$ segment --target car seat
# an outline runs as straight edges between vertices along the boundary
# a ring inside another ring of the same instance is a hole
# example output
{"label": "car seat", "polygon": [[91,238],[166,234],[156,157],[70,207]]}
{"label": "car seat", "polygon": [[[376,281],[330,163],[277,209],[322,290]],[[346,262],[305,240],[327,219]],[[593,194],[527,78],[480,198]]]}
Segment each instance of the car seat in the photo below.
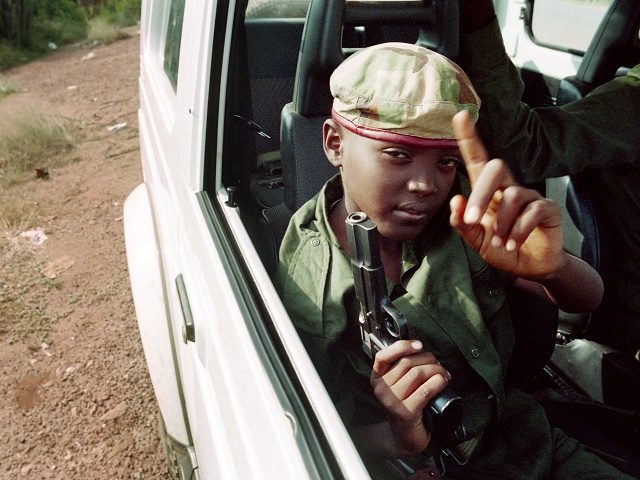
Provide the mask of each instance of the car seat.
{"label": "car seat", "polygon": [[[336,171],[326,159],[322,149],[322,123],[330,115],[332,99],[329,89],[329,78],[334,69],[350,54],[358,48],[386,41],[412,41],[455,59],[458,53],[457,2],[452,1],[432,2],[379,2],[372,4],[347,3],[343,0],[313,0],[310,5],[303,35],[295,81],[293,101],[284,108],[281,116],[283,177],[285,188],[285,203],[293,212],[319,191],[324,183]],[[354,32],[357,44],[350,48],[343,45],[343,33]],[[417,38],[410,39],[409,28],[390,30],[393,25],[412,26],[416,28]],[[398,38],[397,33],[405,32],[404,38]],[[447,28],[434,28],[446,24]]]}
{"label": "car seat", "polygon": [[[280,17],[276,18],[256,17],[255,8],[253,14],[238,20],[233,32],[234,39],[229,58],[229,82],[226,101],[228,118],[225,122],[225,156],[234,160],[223,164],[223,182],[233,194],[233,203],[238,206],[245,226],[259,255],[271,273],[274,269],[277,257],[277,244],[272,235],[264,235],[272,230],[273,225],[267,223],[262,211],[283,202],[282,176],[280,158],[280,113],[284,105],[291,101],[299,50],[305,18]],[[205,172],[205,184],[212,184],[211,172]],[[269,4],[279,12],[283,9],[278,5]],[[301,2],[296,2],[296,9],[300,7]],[[238,15],[243,14],[242,10],[238,8]],[[262,7],[258,13],[265,13]]]}
{"label": "car seat", "polygon": [[613,0],[594,35],[581,62],[576,75],[561,80],[557,96],[557,104],[562,105],[581,98],[598,86],[613,78],[617,72],[624,73],[626,69],[640,62],[640,46],[638,40],[638,25],[640,21],[640,6],[637,0]]}
{"label": "car seat", "polygon": [[[325,157],[322,146],[322,125],[330,115],[332,99],[329,89],[329,78],[334,69],[349,55],[359,48],[388,41],[399,41],[417,43],[455,59],[458,52],[458,13],[457,0],[448,0],[436,2],[419,2],[393,1],[369,3],[349,2],[342,0],[312,0],[307,15],[298,61],[292,102],[283,107],[281,118],[281,155],[284,191],[284,202],[264,210],[264,215],[273,232],[274,244],[278,248],[292,214],[319,191],[326,181],[337,172]],[[445,24],[448,28],[435,28]]]}

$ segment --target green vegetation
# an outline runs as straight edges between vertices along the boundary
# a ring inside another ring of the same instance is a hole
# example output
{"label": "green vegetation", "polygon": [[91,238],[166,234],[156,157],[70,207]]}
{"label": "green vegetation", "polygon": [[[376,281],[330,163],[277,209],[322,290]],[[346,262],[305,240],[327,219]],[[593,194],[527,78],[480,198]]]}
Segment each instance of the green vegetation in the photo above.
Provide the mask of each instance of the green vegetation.
{"label": "green vegetation", "polygon": [[[87,39],[107,43],[127,37],[120,29],[137,23],[140,17],[141,0],[0,0],[0,72],[43,55],[62,45]],[[110,25],[111,29],[104,27]]]}
{"label": "green vegetation", "polygon": [[0,41],[2,45],[0,61],[0,68],[8,68],[13,64],[23,62],[45,53],[56,46],[85,38],[87,31],[87,24],[85,12],[77,6],[75,0],[0,0]]}
{"label": "green vegetation", "polygon": [[48,311],[48,304],[50,297],[50,291],[60,286],[60,282],[55,279],[50,279],[41,273],[45,265],[37,260],[32,248],[10,240],[3,245],[0,238],[0,253],[4,262],[0,267],[0,337],[12,343],[26,340],[36,345],[43,341],[51,343],[49,336],[53,327],[59,319],[64,317],[65,312],[59,315],[51,315]]}
{"label": "green vegetation", "polygon": [[93,8],[90,15],[88,41],[107,44],[122,39],[129,38],[130,34],[121,29],[137,24],[140,18],[141,0],[112,0],[103,5]]}
{"label": "green vegetation", "polygon": [[90,17],[99,17],[112,24],[120,28],[135,25],[140,20],[141,0],[109,0],[111,1],[102,2],[100,7],[94,10],[94,14]]}
{"label": "green vegetation", "polygon": [[35,53],[9,45],[2,40],[0,40],[0,71],[6,70],[12,67],[28,61],[36,57]]}
{"label": "green vegetation", "polygon": [[73,146],[73,128],[58,118],[35,113],[29,113],[15,122],[15,128],[0,136],[0,186],[18,182],[24,179],[29,172],[33,176],[35,167],[44,167],[48,168],[70,162],[67,154]]}
{"label": "green vegetation", "polygon": [[0,75],[0,99],[6,96],[19,90],[17,85],[10,79],[2,78]]}
{"label": "green vegetation", "polygon": [[[59,287],[59,281],[43,274],[45,267],[33,252],[33,246],[27,241],[19,237],[19,233],[35,228],[41,221],[41,205],[33,200],[32,187],[25,188],[21,185],[10,185],[36,177],[35,167],[44,169],[74,160],[69,154],[73,146],[75,128],[71,123],[55,117],[30,112],[12,124],[10,128],[0,133],[0,337],[6,337],[10,343],[30,338],[38,343],[47,340],[52,327],[65,313],[54,316],[48,313],[47,303],[51,289]],[[13,322],[10,329],[5,320]]]}
{"label": "green vegetation", "polygon": [[115,24],[110,22],[101,16],[93,17],[89,22],[89,32],[87,38],[91,43],[107,44],[130,37],[130,35]]}
{"label": "green vegetation", "polygon": [[17,232],[27,229],[38,216],[39,211],[38,206],[23,199],[9,198],[2,195],[0,198],[0,233],[0,248],[5,244],[9,236],[13,236]]}

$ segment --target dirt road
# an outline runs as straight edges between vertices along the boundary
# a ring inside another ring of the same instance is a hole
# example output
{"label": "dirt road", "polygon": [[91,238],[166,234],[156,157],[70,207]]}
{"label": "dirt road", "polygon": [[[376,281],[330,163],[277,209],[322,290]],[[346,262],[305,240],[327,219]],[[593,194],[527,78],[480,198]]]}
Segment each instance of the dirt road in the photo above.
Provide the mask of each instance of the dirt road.
{"label": "dirt road", "polygon": [[[5,188],[3,194],[32,207],[28,229],[40,227],[48,238],[38,246],[15,231],[3,232],[7,237],[0,251],[0,359],[1,383],[0,426],[4,445],[0,454],[0,477],[42,479],[163,479],[168,477],[157,433],[156,408],[139,338],[129,288],[123,236],[122,209],[126,196],[141,180],[137,130],[139,34],[134,30],[131,38],[105,46],[73,46],[7,73],[21,91],[0,99],[0,128],[7,128],[16,117],[29,110],[44,112],[69,120],[76,126],[78,138],[69,154],[73,161],[64,167],[50,168],[48,180],[34,178]],[[109,131],[109,126],[126,123],[119,131]],[[41,166],[47,168],[47,158],[41,158]]]}

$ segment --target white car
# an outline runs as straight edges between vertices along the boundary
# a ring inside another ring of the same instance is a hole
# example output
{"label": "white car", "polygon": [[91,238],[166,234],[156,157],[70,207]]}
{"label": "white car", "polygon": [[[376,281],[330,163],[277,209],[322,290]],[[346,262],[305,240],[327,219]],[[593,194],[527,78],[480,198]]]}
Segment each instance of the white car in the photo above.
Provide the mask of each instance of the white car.
{"label": "white car", "polygon": [[[130,195],[125,206],[125,237],[131,284],[142,342],[160,413],[172,476],[181,479],[364,479],[370,475],[348,435],[301,342],[272,283],[278,245],[292,211],[315,193],[332,172],[330,164],[317,163],[319,142],[299,141],[315,133],[328,113],[324,84],[337,61],[354,49],[382,39],[416,41],[419,23],[425,24],[433,48],[456,55],[457,0],[348,2],[344,15],[343,0],[313,0],[307,17],[307,0],[229,0],[144,0],[142,7],[139,126],[144,180]],[[552,103],[559,80],[576,74],[583,54],[607,8],[606,2],[495,0],[507,49],[527,80],[529,101]],[[566,8],[576,30],[566,36],[567,21],[558,17],[558,4]],[[595,381],[591,397],[603,395]]]}

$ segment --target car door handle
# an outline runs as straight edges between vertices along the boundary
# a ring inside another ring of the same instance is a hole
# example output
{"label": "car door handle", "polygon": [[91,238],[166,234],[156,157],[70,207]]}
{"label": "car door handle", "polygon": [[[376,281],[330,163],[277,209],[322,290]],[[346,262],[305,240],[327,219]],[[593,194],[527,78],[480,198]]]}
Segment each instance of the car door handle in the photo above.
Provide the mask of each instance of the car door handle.
{"label": "car door handle", "polygon": [[185,344],[189,341],[195,342],[195,328],[193,320],[193,317],[187,294],[186,288],[182,274],[179,274],[175,280],[179,299],[183,316],[182,337]]}

